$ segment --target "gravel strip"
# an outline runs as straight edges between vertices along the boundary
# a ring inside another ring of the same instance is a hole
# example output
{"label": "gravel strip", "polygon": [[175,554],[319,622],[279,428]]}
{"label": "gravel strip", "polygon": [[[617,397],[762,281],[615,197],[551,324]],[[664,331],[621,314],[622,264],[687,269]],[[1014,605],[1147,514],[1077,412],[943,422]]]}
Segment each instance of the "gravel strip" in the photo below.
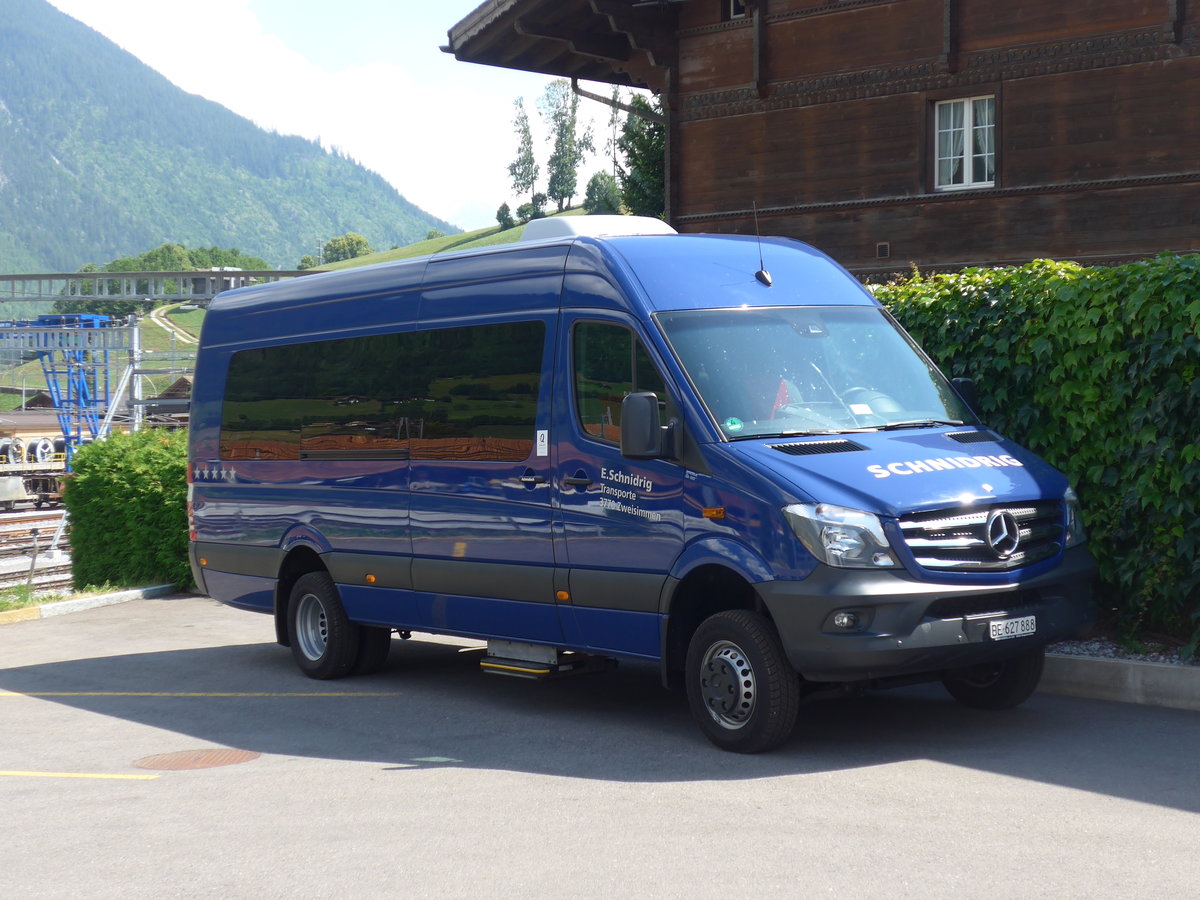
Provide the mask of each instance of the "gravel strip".
{"label": "gravel strip", "polygon": [[1069,641],[1052,644],[1047,647],[1047,652],[1070,656],[1076,656],[1126,660],[1173,665],[1200,665],[1200,659],[1193,658],[1189,663],[1181,659],[1177,648],[1149,642],[1145,644],[1147,652],[1142,653],[1132,652],[1115,642],[1107,639],[1089,639],[1091,640]]}

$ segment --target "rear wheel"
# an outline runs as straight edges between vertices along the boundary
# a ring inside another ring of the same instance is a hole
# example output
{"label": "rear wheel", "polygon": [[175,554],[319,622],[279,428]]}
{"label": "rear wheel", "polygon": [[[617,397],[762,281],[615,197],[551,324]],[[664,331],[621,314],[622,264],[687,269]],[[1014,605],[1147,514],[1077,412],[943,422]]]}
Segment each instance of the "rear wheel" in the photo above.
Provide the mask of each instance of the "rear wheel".
{"label": "rear wheel", "polygon": [[294,658],[302,672],[312,678],[325,680],[348,675],[360,655],[360,628],[347,618],[335,585],[327,572],[308,572],[298,579],[291,593],[288,611],[289,639]]}
{"label": "rear wheel", "polygon": [[943,684],[951,695],[959,702],[966,706],[980,709],[1006,709],[1018,706],[1031,696],[1039,684],[1044,665],[1045,651],[1043,646],[1020,656],[1003,661],[980,664],[962,669],[951,670],[943,674]]}
{"label": "rear wheel", "polygon": [[734,752],[755,753],[773,749],[787,740],[793,730],[799,706],[800,688],[798,676],[788,663],[777,633],[771,622],[762,615],[745,610],[731,610],[715,614],[703,622],[691,638],[686,665],[687,694],[691,710],[704,734],[717,746]]}

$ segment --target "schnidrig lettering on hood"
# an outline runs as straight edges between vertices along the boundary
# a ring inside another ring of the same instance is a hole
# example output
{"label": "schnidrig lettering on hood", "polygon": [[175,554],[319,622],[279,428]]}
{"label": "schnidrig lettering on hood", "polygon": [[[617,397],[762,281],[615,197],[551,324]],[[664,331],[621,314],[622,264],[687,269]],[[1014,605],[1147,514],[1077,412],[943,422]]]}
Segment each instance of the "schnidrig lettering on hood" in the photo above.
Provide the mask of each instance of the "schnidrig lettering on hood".
{"label": "schnidrig lettering on hood", "polygon": [[1017,467],[1023,467],[1024,463],[1010,455],[987,455],[967,456],[957,456],[893,462],[885,464],[868,465],[867,470],[877,478],[886,478],[893,475],[904,476],[925,474],[958,469]]}

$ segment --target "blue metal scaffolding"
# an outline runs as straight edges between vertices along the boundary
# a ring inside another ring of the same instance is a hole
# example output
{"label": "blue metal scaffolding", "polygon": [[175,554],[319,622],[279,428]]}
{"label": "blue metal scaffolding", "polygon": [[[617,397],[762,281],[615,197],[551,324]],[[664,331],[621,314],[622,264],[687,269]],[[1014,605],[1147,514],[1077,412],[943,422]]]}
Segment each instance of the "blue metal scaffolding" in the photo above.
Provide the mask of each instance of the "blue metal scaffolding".
{"label": "blue metal scaffolding", "polygon": [[[50,397],[53,403],[63,435],[68,467],[74,451],[83,441],[103,438],[111,421],[113,394],[113,354],[122,351],[128,354],[134,350],[133,328],[104,314],[43,315],[32,321],[0,322],[0,350],[16,351],[28,360],[33,353],[40,360]],[[126,368],[123,359],[118,365]]]}

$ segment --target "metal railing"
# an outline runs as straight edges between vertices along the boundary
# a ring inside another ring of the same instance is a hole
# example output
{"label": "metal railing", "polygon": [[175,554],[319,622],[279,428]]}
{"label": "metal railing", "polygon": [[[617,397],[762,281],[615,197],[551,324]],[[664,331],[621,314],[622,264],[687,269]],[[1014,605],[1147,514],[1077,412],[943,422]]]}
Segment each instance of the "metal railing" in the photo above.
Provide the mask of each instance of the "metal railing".
{"label": "metal railing", "polygon": [[0,301],[122,300],[133,301],[191,300],[200,301],[208,300],[223,292],[245,286],[277,281],[314,274],[314,270],[263,271],[199,270],[183,272],[15,274],[0,276]]}

